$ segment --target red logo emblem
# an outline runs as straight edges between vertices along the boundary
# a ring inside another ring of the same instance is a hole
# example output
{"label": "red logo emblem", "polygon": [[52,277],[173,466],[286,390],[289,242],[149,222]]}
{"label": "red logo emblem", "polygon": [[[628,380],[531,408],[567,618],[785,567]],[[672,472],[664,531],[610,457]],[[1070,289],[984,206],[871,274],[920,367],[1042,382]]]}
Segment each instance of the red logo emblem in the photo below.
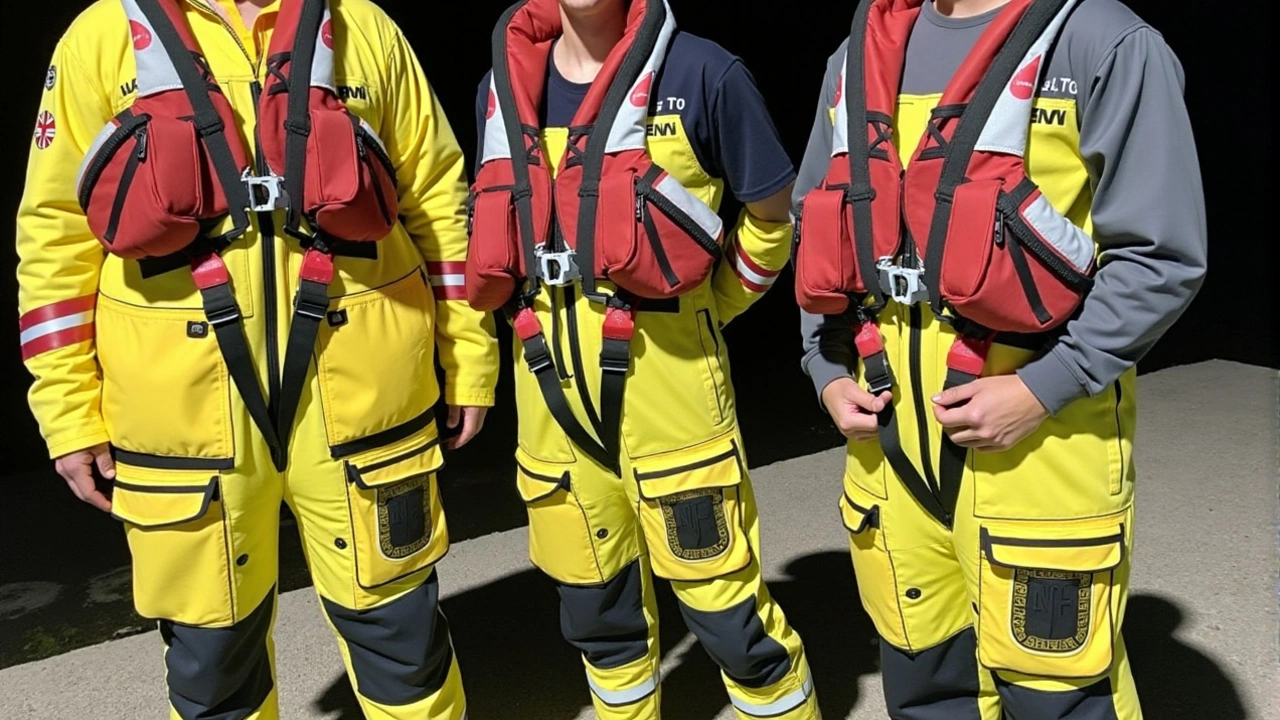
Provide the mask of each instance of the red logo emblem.
{"label": "red logo emblem", "polygon": [[842,98],[843,93],[844,79],[842,74],[838,76],[833,103],[833,105],[838,106]]}
{"label": "red logo emblem", "polygon": [[640,81],[633,90],[630,96],[630,101],[633,106],[640,108],[644,108],[648,106],[651,87],[655,73],[651,71],[643,78]]}
{"label": "red logo emblem", "polygon": [[321,38],[326,47],[330,49],[334,49],[334,39],[332,19],[326,20],[321,29]]}
{"label": "red logo emblem", "polygon": [[496,112],[497,106],[496,96],[492,88],[489,90],[486,114],[486,120],[492,119]]}
{"label": "red logo emblem", "polygon": [[150,30],[144,25],[136,21],[131,20],[130,22],[133,46],[138,51],[144,50],[150,46],[153,38]]}
{"label": "red logo emblem", "polygon": [[47,148],[53,143],[56,133],[56,124],[54,116],[47,110],[41,112],[38,117],[34,137],[35,143],[38,148],[42,150]]}
{"label": "red logo emblem", "polygon": [[1014,97],[1020,100],[1028,100],[1034,95],[1041,57],[1037,56],[1016,74],[1010,83],[1009,90]]}

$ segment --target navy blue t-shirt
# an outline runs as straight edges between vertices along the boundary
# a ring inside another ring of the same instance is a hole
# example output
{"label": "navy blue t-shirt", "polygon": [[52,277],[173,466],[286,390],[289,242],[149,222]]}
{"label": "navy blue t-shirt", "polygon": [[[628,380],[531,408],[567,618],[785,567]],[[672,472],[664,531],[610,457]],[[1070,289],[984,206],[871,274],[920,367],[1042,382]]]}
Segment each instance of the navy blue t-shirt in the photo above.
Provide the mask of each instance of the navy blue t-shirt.
{"label": "navy blue t-shirt", "polygon": [[[742,61],[714,42],[678,30],[672,39],[650,95],[650,116],[679,114],[697,161],[710,176],[723,179],[739,202],[757,202],[785,188],[795,177],[794,167],[782,144],[756,83]],[[550,58],[541,110],[543,127],[568,127],[591,86],[565,80]],[[479,146],[475,162],[477,167],[483,155],[484,130],[490,80],[487,74],[479,86],[476,110]]]}

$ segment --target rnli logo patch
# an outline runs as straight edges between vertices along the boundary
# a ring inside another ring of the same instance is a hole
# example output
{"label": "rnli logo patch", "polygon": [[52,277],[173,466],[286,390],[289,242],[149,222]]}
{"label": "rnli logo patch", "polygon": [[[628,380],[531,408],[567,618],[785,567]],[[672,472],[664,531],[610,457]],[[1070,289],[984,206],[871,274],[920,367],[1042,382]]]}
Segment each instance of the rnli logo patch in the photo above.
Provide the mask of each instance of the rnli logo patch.
{"label": "rnli logo patch", "polygon": [[644,76],[637,84],[630,95],[630,101],[632,105],[638,108],[648,107],[651,88],[655,73],[651,71]]}
{"label": "rnli logo patch", "polygon": [[322,41],[327,48],[332,49],[334,48],[334,36],[332,19],[326,20],[321,29],[321,37]]}
{"label": "rnli logo patch", "polygon": [[724,504],[724,495],[722,489],[710,490],[696,490],[679,493],[660,499],[659,503],[664,519],[670,552],[678,558],[688,561],[702,561],[719,556],[729,549],[731,541]]}
{"label": "rnli logo patch", "polygon": [[1092,605],[1092,574],[1051,570],[1027,569],[1015,569],[1013,578],[1011,620],[1011,632],[1014,639],[1026,649],[1044,653],[1068,654],[1080,651],[1088,640]]}
{"label": "rnli logo patch", "polygon": [[491,88],[488,95],[486,114],[486,120],[489,120],[493,118],[496,112],[497,106],[497,102],[496,95],[493,89]]}
{"label": "rnli logo patch", "polygon": [[426,548],[431,538],[431,519],[428,474],[422,474],[390,486],[377,488],[377,509],[380,551],[389,560],[402,560]]}
{"label": "rnli logo patch", "polygon": [[1019,100],[1029,100],[1032,96],[1036,87],[1041,56],[1037,56],[1019,71],[1013,78],[1009,86],[1010,93]]}
{"label": "rnli logo patch", "polygon": [[34,140],[38,149],[43,150],[52,145],[56,135],[56,122],[54,116],[49,111],[45,110],[39,114],[34,134]]}
{"label": "rnli logo patch", "polygon": [[151,31],[143,24],[132,19],[130,22],[132,41],[135,50],[140,51],[147,49],[151,45],[153,38]]}
{"label": "rnli logo patch", "polygon": [[55,87],[57,78],[57,70],[56,65],[51,65],[47,71],[45,83],[45,90],[51,90]]}

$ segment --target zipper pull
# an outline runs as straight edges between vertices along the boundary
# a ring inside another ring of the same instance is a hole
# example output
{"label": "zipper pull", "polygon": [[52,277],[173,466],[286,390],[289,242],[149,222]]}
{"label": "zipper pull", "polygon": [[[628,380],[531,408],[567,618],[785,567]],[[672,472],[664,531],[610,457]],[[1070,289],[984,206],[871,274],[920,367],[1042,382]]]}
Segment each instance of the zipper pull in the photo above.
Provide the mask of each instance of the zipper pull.
{"label": "zipper pull", "polygon": [[1005,243],[1005,220],[1003,212],[997,209],[995,215],[994,243],[996,247],[1003,248]]}
{"label": "zipper pull", "polygon": [[645,197],[637,191],[636,196],[635,214],[637,222],[643,222],[645,210]]}
{"label": "zipper pull", "polygon": [[136,132],[136,154],[139,161],[145,160],[147,155],[148,135],[146,126],[144,125]]}
{"label": "zipper pull", "polygon": [[367,160],[367,150],[362,136],[360,132],[355,132],[355,138],[358,155],[361,160]]}

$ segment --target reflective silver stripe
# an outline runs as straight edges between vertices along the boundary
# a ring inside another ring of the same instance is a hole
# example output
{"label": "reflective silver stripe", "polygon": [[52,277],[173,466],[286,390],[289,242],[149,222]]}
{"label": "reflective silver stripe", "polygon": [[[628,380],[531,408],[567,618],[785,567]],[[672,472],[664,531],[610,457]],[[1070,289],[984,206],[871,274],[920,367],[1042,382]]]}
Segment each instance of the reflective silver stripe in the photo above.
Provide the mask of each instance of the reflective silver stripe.
{"label": "reflective silver stripe", "polygon": [[182,88],[181,80],[154,28],[145,16],[135,0],[122,0],[130,25],[129,30],[137,67],[137,97],[141,98],[169,90]]}
{"label": "reflective silver stripe", "polygon": [[94,310],[84,312],[52,319],[30,327],[20,333],[20,345],[24,345],[37,339],[60,331],[93,323]]}
{"label": "reflective silver stripe", "polygon": [[[669,4],[663,0],[666,13],[665,21],[656,44],[639,75],[635,85],[624,100],[611,128],[605,152],[611,154],[626,150],[645,149],[647,133],[646,122],[650,105],[650,99],[657,72],[666,55],[666,51],[676,28],[674,16]],[[648,88],[644,90],[641,104],[637,106],[632,100],[641,90],[641,86],[648,82]]]}
{"label": "reflective silver stripe", "polygon": [[1094,260],[1095,244],[1090,236],[1055,209],[1043,194],[1038,194],[1037,198],[1020,212],[1022,217],[1037,233],[1080,271],[1085,272]]}
{"label": "reflective silver stripe", "polygon": [[762,705],[758,705],[747,702],[735,696],[730,693],[730,700],[734,707],[742,712],[755,717],[772,717],[792,710],[803,704],[813,692],[813,682],[811,677],[805,680],[801,688],[772,703]]}
{"label": "reflective silver stripe", "polygon": [[848,123],[847,100],[844,96],[844,89],[838,86],[846,82],[845,77],[847,73],[848,53],[846,49],[840,74],[837,80],[838,88],[835,96],[841,99],[835,103],[834,125],[833,130],[832,157],[848,152],[848,139],[847,135]]}
{"label": "reflective silver stripe", "polygon": [[632,688],[618,691],[611,691],[600,687],[591,676],[587,673],[587,681],[592,692],[603,702],[612,706],[621,706],[633,704],[652,695],[657,689],[658,681],[656,677],[651,677],[644,682]]}
{"label": "reflective silver stripe", "polygon": [[493,113],[486,118],[482,164],[497,159],[512,159],[512,150],[509,145],[503,111],[501,104],[497,99],[496,84],[492,72],[490,78],[489,101],[493,106]]}
{"label": "reflective silver stripe", "polygon": [[[1014,78],[1001,94],[981,133],[975,148],[976,152],[999,152],[1023,157],[1026,149],[1034,100],[1045,65],[1045,54],[1058,35],[1062,27],[1078,0],[1067,0],[1063,7],[1020,62]],[[1020,98],[1014,91],[1015,83],[1029,81],[1031,85],[1029,94]],[[1025,71],[1031,77],[1021,77]]]}
{"label": "reflective silver stripe", "polygon": [[663,178],[655,186],[656,190],[688,215],[710,236],[718,239],[722,231],[723,223],[720,217],[707,205],[687,191],[675,178],[668,174],[664,174]]}
{"label": "reflective silver stripe", "polygon": [[83,184],[85,174],[88,168],[92,163],[103,145],[116,129],[120,127],[118,123],[114,120],[107,123],[105,127],[100,131],[91,145],[81,163],[77,176],[77,196]]}
{"label": "reflective silver stripe", "polygon": [[323,40],[327,27],[331,36],[333,31],[331,17],[328,0],[325,0],[323,16],[316,45],[312,66],[310,70],[310,86],[325,88],[336,94],[334,75],[334,50]]}

